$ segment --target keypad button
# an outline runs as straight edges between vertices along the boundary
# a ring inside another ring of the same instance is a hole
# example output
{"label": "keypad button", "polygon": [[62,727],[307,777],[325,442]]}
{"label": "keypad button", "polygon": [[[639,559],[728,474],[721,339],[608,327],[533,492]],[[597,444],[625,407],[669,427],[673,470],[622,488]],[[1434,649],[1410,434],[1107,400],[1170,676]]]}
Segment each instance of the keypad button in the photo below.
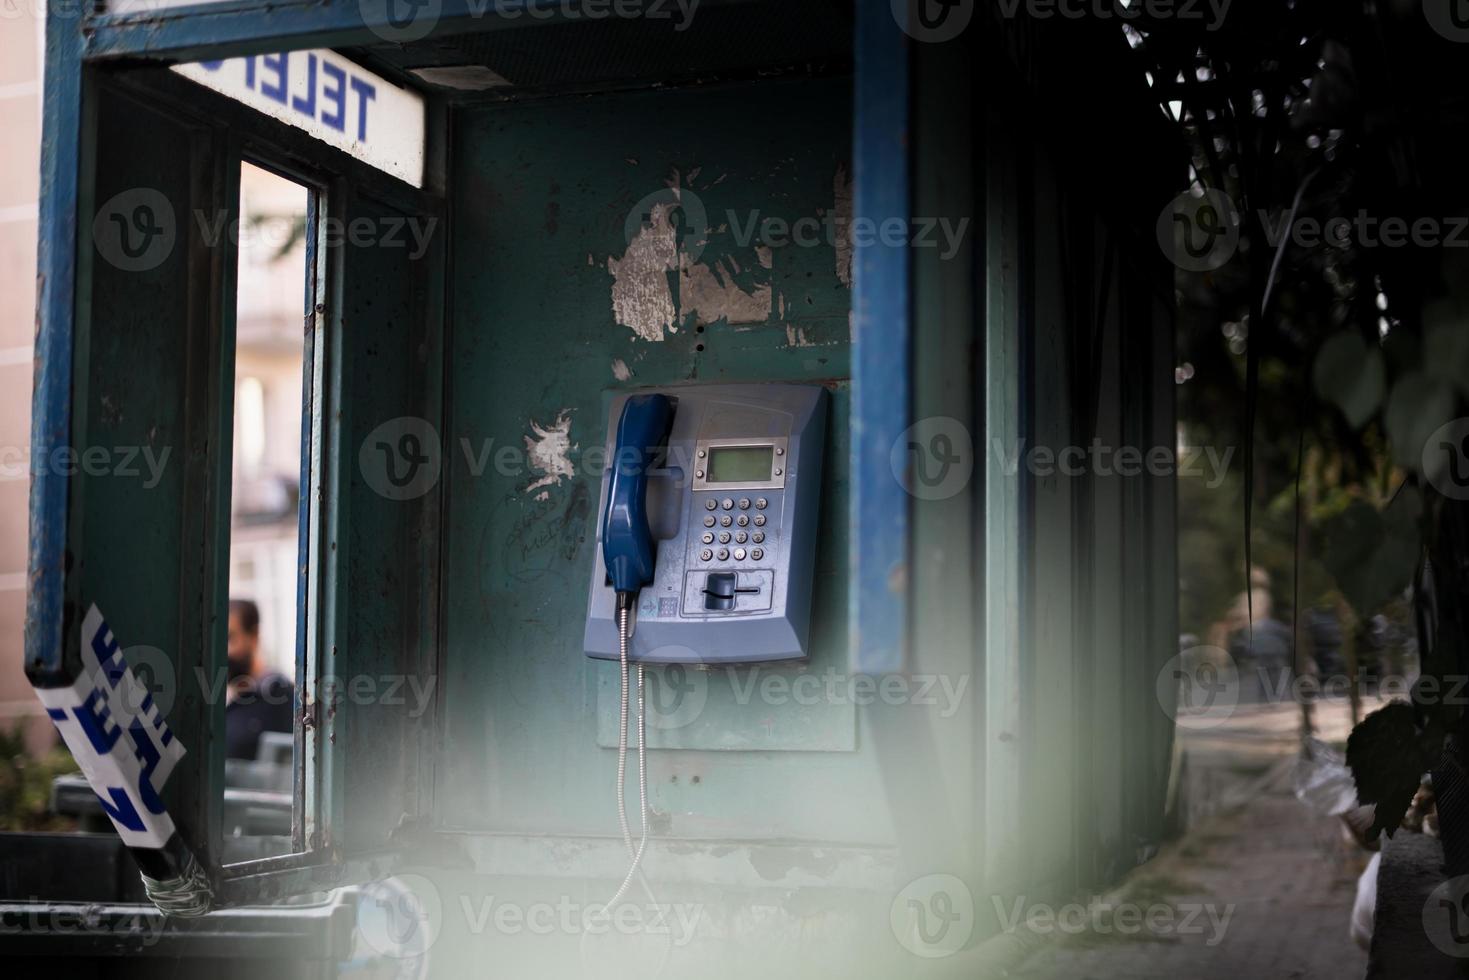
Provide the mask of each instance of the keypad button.
{"label": "keypad button", "polygon": [[754,519],[754,524],[757,526],[764,526],[766,523],[766,519],[765,515],[761,514],[762,515],[756,515]]}
{"label": "keypad button", "polygon": [[750,508],[751,504],[751,499],[742,497],[738,500],[737,505],[741,510],[746,510]]}
{"label": "keypad button", "polygon": [[718,552],[718,557],[720,561],[728,560],[729,556],[729,550],[726,548],[721,548]]}
{"label": "keypad button", "polygon": [[749,525],[749,515],[739,514],[736,523],[742,527]]}
{"label": "keypad button", "polygon": [[717,506],[717,501],[711,497],[706,499],[705,504],[705,508],[708,510],[715,510]]}
{"label": "keypad button", "polygon": [[735,548],[733,555],[735,560],[740,561],[744,560],[746,556],[746,552],[744,548]]}
{"label": "keypad button", "polygon": [[733,509],[734,505],[734,502],[732,498],[724,498],[721,502],[722,508],[727,511]]}
{"label": "keypad button", "polygon": [[755,507],[762,510],[768,507],[768,501],[765,497],[756,498]]}
{"label": "keypad button", "polygon": [[765,532],[757,531],[752,534],[752,541],[757,544],[763,543],[765,540]]}
{"label": "keypad button", "polygon": [[740,531],[735,534],[735,541],[742,544],[746,542],[748,537],[747,533],[743,531]]}
{"label": "keypad button", "polygon": [[731,539],[731,534],[727,531],[722,531],[719,535],[719,540],[721,544],[728,544]]}
{"label": "keypad button", "polygon": [[706,515],[704,519],[704,526],[709,527],[713,527],[716,522],[716,518],[712,515]]}
{"label": "keypad button", "polygon": [[708,561],[712,559],[713,555],[712,550],[705,548],[700,553],[700,558],[705,561]]}
{"label": "keypad button", "polygon": [[751,550],[750,555],[751,559],[757,561],[762,560],[764,556],[763,550],[759,548],[755,548]]}
{"label": "keypad button", "polygon": [[702,543],[709,544],[713,542],[714,538],[713,534],[709,532],[705,532],[702,536]]}
{"label": "keypad button", "polygon": [[721,526],[728,527],[732,525],[733,521],[732,517],[728,514],[720,516],[720,522]]}

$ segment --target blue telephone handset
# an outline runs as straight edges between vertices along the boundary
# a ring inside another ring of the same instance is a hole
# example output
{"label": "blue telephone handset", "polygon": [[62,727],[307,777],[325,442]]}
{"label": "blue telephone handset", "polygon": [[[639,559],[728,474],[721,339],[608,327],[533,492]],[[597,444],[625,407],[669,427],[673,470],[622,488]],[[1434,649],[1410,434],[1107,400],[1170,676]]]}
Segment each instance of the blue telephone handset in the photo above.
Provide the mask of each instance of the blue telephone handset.
{"label": "blue telephone handset", "polygon": [[610,482],[603,520],[602,548],[605,567],[620,604],[631,600],[643,586],[652,581],[655,567],[655,545],[649,523],[646,497],[649,471],[668,436],[673,418],[673,402],[666,394],[636,395],[626,401],[617,427],[615,453],[611,461]]}

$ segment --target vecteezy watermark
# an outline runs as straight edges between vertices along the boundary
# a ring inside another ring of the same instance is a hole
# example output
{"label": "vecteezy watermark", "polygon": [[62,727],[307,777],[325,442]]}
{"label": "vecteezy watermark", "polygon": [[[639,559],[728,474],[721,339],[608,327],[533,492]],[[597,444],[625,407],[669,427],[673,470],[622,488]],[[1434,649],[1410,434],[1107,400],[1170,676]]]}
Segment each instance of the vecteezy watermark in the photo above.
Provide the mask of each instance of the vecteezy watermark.
{"label": "vecteezy watermark", "polygon": [[[745,210],[726,208],[719,227],[740,249],[760,245],[776,248],[791,246],[803,248],[883,245],[891,248],[937,249],[942,260],[957,255],[971,224],[969,217],[851,217],[836,209],[793,218],[767,214],[757,208]],[[709,242],[710,214],[699,194],[687,188],[672,185],[645,195],[626,213],[623,238],[631,249],[644,233],[655,233],[649,247],[657,248],[667,267],[673,267],[680,256],[689,263],[696,261]]]}
{"label": "vecteezy watermark", "polygon": [[39,22],[46,20],[71,20],[78,19],[91,8],[89,4],[84,11],[84,0],[9,0],[0,6],[0,22],[23,19]]}
{"label": "vecteezy watermark", "polygon": [[[701,0],[467,0],[465,7],[469,17],[476,20],[491,17],[504,21],[530,20],[571,22],[615,19],[666,22],[674,32],[684,32],[690,27]],[[438,23],[443,11],[443,0],[357,0],[364,22],[373,33],[387,41],[398,43],[420,40],[428,35]]]}
{"label": "vecteezy watermark", "polygon": [[1421,463],[1424,476],[1433,487],[1446,497],[1456,500],[1469,500],[1469,418],[1459,418],[1443,425],[1430,436],[1423,448]]}
{"label": "vecteezy watermark", "polygon": [[[1267,246],[1273,250],[1287,242],[1298,248],[1374,249],[1379,248],[1469,248],[1469,215],[1401,217],[1372,215],[1363,208],[1350,215],[1336,215],[1325,219],[1286,212],[1271,212],[1261,209],[1255,215]],[[1181,270],[1196,272],[1215,271],[1229,262],[1239,249],[1243,216],[1229,196],[1218,189],[1199,193],[1190,191],[1182,193],[1161,211],[1156,228],[1158,240],[1165,255]]]}
{"label": "vecteezy watermark", "polygon": [[1460,43],[1469,42],[1469,4],[1462,0],[1423,0],[1423,10],[1425,18],[1433,29],[1447,40]]}
{"label": "vecteezy watermark", "polygon": [[81,449],[69,446],[58,446],[36,456],[29,447],[9,446],[0,448],[0,481],[16,480],[45,473],[68,476],[110,477],[139,480],[144,489],[154,489],[161,480],[171,454],[171,446],[156,449],[150,446],[91,446]]}
{"label": "vecteezy watermark", "polygon": [[385,421],[372,430],[364,439],[359,450],[359,468],[369,487],[381,496],[394,501],[412,500],[427,494],[438,482],[442,466],[442,454],[438,432],[426,419],[410,416],[402,416]]}
{"label": "vecteezy watermark", "polygon": [[1216,489],[1224,482],[1235,448],[1157,446],[1146,449],[1134,446],[1113,447],[1095,438],[1089,446],[1072,445],[1059,448],[1041,445],[1028,445],[1023,438],[1008,450],[1001,439],[991,439],[992,450],[1002,473],[1007,476],[1015,476],[1022,467],[1032,476],[1043,478],[1059,476],[1074,478],[1092,475],[1103,477],[1135,477],[1139,476],[1205,478],[1207,489]]}
{"label": "vecteezy watermark", "polygon": [[1469,248],[1469,216],[1419,216],[1412,218],[1373,215],[1360,208],[1354,215],[1339,215],[1323,220],[1308,215],[1298,216],[1292,222],[1288,213],[1271,214],[1263,211],[1258,215],[1268,245],[1274,250],[1288,237],[1292,245],[1308,249],[1324,246],[1339,248]]}
{"label": "vecteezy watermark", "polygon": [[901,29],[915,40],[926,43],[940,43],[951,40],[958,36],[967,28],[973,17],[977,0],[890,0],[892,15]]}
{"label": "vecteezy watermark", "polygon": [[1422,909],[1422,924],[1429,941],[1441,952],[1455,958],[1469,958],[1469,876],[1461,875],[1450,878],[1441,883],[1431,891]]}
{"label": "vecteezy watermark", "polygon": [[1206,31],[1215,32],[1223,27],[1234,0],[995,0],[1001,15],[1009,19],[1020,15],[1042,20],[1057,18],[1076,20],[1088,19],[1105,21],[1112,20],[1127,22],[1146,20],[1150,22],[1169,20],[1188,22],[1202,22]]}
{"label": "vecteezy watermark", "polygon": [[[697,720],[702,714],[708,699],[708,672],[683,663],[669,663],[659,664],[655,662],[643,666],[645,717],[647,727],[663,731],[671,731],[683,728]],[[666,657],[670,650],[662,646],[653,652],[652,659]],[[679,654],[695,662],[699,656],[692,650],[678,650]]]}
{"label": "vecteezy watermark", "polygon": [[730,683],[736,703],[743,706],[758,700],[760,704],[774,706],[793,704],[803,706],[832,705],[907,705],[936,708],[939,717],[948,718],[957,712],[964,698],[970,679],[969,675],[927,674],[890,674],[884,675],[848,674],[829,668],[819,674],[805,671],[794,674],[774,669],[764,670],[758,666],[744,672],[729,668]]}
{"label": "vecteezy watermark", "polygon": [[1238,250],[1241,234],[1239,213],[1228,195],[1217,189],[1198,193],[1186,191],[1178,195],[1162,210],[1156,223],[1156,234],[1161,250],[1173,264],[1184,271],[1197,272],[1215,271],[1226,265]]}
{"label": "vecteezy watermark", "polygon": [[[173,255],[182,229],[172,203],[162,191],[151,187],[134,187],[114,195],[99,207],[92,223],[93,240],[100,258],[124,272],[145,272],[158,268]],[[316,230],[327,250],[343,247],[405,249],[410,260],[416,261],[426,254],[439,223],[436,216],[389,215],[380,217],[359,216],[348,220],[329,215],[320,219]],[[194,210],[191,217],[200,242],[212,249],[227,241],[239,248],[278,252],[304,233],[304,228],[291,218],[283,216],[246,221],[225,211]]]}
{"label": "vecteezy watermark", "polygon": [[[197,665],[183,675],[183,686],[191,684],[200,701],[207,705],[223,705],[235,696],[266,704],[317,703],[330,709],[344,705],[381,705],[401,709],[406,718],[419,718],[432,707],[437,687],[437,676],[411,673],[363,673],[341,676],[329,674],[308,681],[302,693],[291,685],[256,685],[244,690],[231,688],[228,672],[223,666],[211,672]],[[139,645],[125,649],[124,657],[139,685],[116,695],[131,713],[146,712],[154,706],[166,717],[174,704],[181,687],[179,670],[174,658],[156,646]],[[135,694],[145,703],[131,705],[126,699]]]}
{"label": "vecteezy watermark", "polygon": [[667,936],[675,948],[682,948],[694,939],[703,914],[703,905],[698,903],[640,903],[625,902],[609,908],[601,904],[584,904],[562,894],[555,901],[511,902],[488,895],[475,898],[460,896],[460,907],[470,933],[476,935],[491,931],[504,935],[601,935],[605,934]]}
{"label": "vecteezy watermark", "polygon": [[1222,724],[1232,716],[1239,700],[1240,692],[1239,674],[1233,658],[1223,649],[1210,646],[1196,646],[1183,651],[1171,658],[1158,673],[1155,684],[1156,696],[1164,711],[1181,727],[1192,729],[1208,729]]}
{"label": "vecteezy watermark", "polygon": [[630,249],[648,233],[653,235],[651,248],[655,249],[665,268],[675,268],[680,254],[689,263],[696,261],[708,243],[709,233],[708,215],[702,199],[691,190],[673,185],[653,191],[640,198],[627,213],[624,222],[624,240]]}
{"label": "vecteezy watermark", "polygon": [[724,216],[736,246],[745,247],[756,243],[778,248],[790,245],[807,248],[821,246],[835,247],[848,242],[857,248],[878,245],[891,248],[939,249],[939,259],[948,260],[957,255],[970,226],[969,217],[889,217],[880,219],[866,216],[848,218],[833,210],[818,216],[809,215],[792,219],[764,214],[756,208],[742,214],[733,209],[727,209]]}
{"label": "vecteezy watermark", "polygon": [[111,265],[125,272],[141,272],[153,270],[163,264],[173,252],[178,232],[176,217],[172,204],[160,190],[148,187],[135,187],[123,191],[111,197],[98,208],[92,224],[92,235],[98,254]]}
{"label": "vecteezy watermark", "polygon": [[[905,706],[933,709],[942,719],[952,717],[960,708],[968,692],[970,676],[941,674],[883,675],[848,674],[829,667],[819,672],[804,669],[760,666],[705,669],[679,663],[649,664],[644,669],[646,725],[655,730],[681,729],[697,720],[708,702],[710,682],[723,674],[734,703],[742,707],[757,704],[768,707],[865,706],[878,705]],[[694,651],[687,651],[690,660],[698,660]],[[666,647],[653,653],[654,658],[666,652]]]}
{"label": "vecteezy watermark", "polygon": [[1057,935],[1072,937],[1091,935],[1146,936],[1151,940],[1204,935],[1204,946],[1213,947],[1222,942],[1236,908],[1232,902],[1221,907],[1213,903],[1177,903],[1153,902],[1146,905],[1125,901],[1109,901],[1094,895],[1087,901],[1062,904],[1029,903],[1023,895],[1009,901],[995,895],[992,900],[1002,932],[1013,934],[1023,926],[1029,933],[1042,936]]}
{"label": "vecteezy watermark", "polygon": [[896,894],[890,906],[890,926],[897,941],[912,954],[925,958],[942,958],[955,954],[968,943],[975,927],[975,912],[972,894],[963,880],[951,874],[929,874],[910,882]]}
{"label": "vecteezy watermark", "polygon": [[375,880],[361,887],[357,903],[356,932],[367,948],[379,956],[408,962],[409,969],[399,971],[398,976],[404,979],[426,975],[428,953],[441,935],[444,911],[440,893],[432,881],[418,874],[405,874]]}
{"label": "vecteezy watermark", "polygon": [[[378,705],[404,709],[401,716],[413,719],[420,717],[432,706],[437,683],[436,675],[397,673],[341,675],[329,674],[307,681],[304,697],[293,687],[285,685],[257,685],[239,696],[267,704],[286,704],[295,701],[318,704],[329,710],[348,704],[359,706]],[[212,705],[226,703],[229,697],[228,675],[224,669],[216,670],[211,677],[203,668],[195,667],[193,675],[204,703]],[[166,682],[166,673],[154,674]]]}
{"label": "vecteezy watermark", "polygon": [[357,903],[357,932],[368,947],[382,957],[401,960],[423,960],[445,931],[448,916],[457,918],[456,925],[472,937],[493,934],[509,936],[649,935],[669,938],[675,948],[683,948],[695,938],[705,910],[701,903],[624,902],[610,908],[602,904],[589,904],[565,895],[539,901],[511,900],[493,894],[461,893],[447,903],[439,887],[423,875],[405,874],[377,880],[363,887]]}
{"label": "vecteezy watermark", "polygon": [[122,948],[136,946],[151,948],[160,941],[167,926],[166,918],[149,906],[140,906],[126,913],[109,912],[97,905],[72,905],[40,900],[37,896],[30,896],[27,901],[34,904],[21,908],[14,905],[0,912],[0,936],[85,936],[95,938],[105,937]]}
{"label": "vecteezy watermark", "polygon": [[[1243,667],[1227,652],[1218,647],[1200,646],[1188,649],[1167,661],[1156,677],[1156,693],[1161,706],[1181,728],[1208,729],[1226,722],[1242,704],[1262,705],[1309,704],[1331,699],[1346,699],[1362,683],[1346,673],[1321,674],[1292,671],[1286,652],[1269,661],[1253,662]],[[1383,701],[1401,700],[1424,706],[1435,705],[1469,707],[1469,675],[1422,675],[1415,678],[1390,673],[1372,680],[1370,688]]]}
{"label": "vecteezy watermark", "polygon": [[[1012,19],[1022,16],[1039,20],[1058,18],[1075,20],[1087,19],[1129,22],[1145,18],[1150,21],[1170,20],[1204,22],[1205,31],[1216,32],[1223,26],[1234,0],[995,0],[996,12],[1003,18]],[[892,14],[903,31],[920,42],[939,43],[953,39],[963,32],[973,18],[977,0],[890,0]]]}
{"label": "vecteezy watermark", "polygon": [[[321,217],[318,224],[322,244],[329,249],[350,245],[356,248],[405,249],[409,260],[416,261],[426,253],[438,224],[437,216],[401,215],[386,215],[379,217],[358,216],[349,220],[333,216]],[[290,217],[275,217],[258,220],[242,220],[223,211],[212,213],[195,209],[193,217],[203,243],[211,248],[226,240],[243,249],[279,252],[295,240],[300,229]]]}
{"label": "vecteezy watermark", "polygon": [[947,499],[963,491],[968,485],[973,473],[975,462],[973,442],[968,427],[957,419],[950,417],[930,417],[918,421],[903,431],[890,449],[889,458],[891,471],[905,491],[917,499],[930,501]]}
{"label": "vecteezy watermark", "polygon": [[[1009,445],[997,437],[989,441],[997,472],[1010,478],[1022,471],[1041,480],[1056,477],[1157,477],[1204,478],[1208,489],[1217,489],[1225,479],[1235,451],[1234,447],[1160,446],[1148,447],[1109,445],[1096,438],[1088,445],[1047,446],[1020,439]],[[908,494],[923,500],[944,500],[966,489],[973,475],[976,459],[970,431],[964,423],[951,417],[931,417],[919,421],[900,434],[890,449],[889,462],[895,478]]]}

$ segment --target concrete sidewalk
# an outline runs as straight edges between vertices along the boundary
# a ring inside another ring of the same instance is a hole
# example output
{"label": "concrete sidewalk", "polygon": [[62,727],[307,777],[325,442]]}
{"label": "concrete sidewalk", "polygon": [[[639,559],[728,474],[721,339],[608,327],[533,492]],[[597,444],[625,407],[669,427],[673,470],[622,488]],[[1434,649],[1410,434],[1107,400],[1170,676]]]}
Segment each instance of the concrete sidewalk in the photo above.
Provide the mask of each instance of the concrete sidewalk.
{"label": "concrete sidewalk", "polygon": [[[1052,941],[1010,972],[1010,976],[1083,980],[1173,980],[1184,977],[1205,980],[1336,980],[1364,976],[1367,956],[1351,942],[1348,932],[1357,879],[1369,856],[1344,838],[1338,820],[1312,814],[1294,797],[1292,773],[1299,737],[1299,708],[1288,705],[1242,713],[1223,728],[1182,735],[1194,781],[1216,795],[1194,810],[1209,812],[1151,862],[1136,871],[1099,908],[1058,910]],[[1317,728],[1328,741],[1344,739],[1350,724],[1344,705],[1327,705],[1317,709]]]}

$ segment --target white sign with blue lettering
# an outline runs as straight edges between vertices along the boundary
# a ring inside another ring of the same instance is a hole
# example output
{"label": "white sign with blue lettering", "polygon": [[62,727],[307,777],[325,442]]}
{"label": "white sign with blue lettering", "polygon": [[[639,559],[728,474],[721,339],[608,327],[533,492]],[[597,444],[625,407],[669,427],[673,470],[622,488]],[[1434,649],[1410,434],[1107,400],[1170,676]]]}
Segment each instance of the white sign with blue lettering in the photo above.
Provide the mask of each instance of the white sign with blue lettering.
{"label": "white sign with blue lettering", "polygon": [[91,607],[82,624],[81,672],[70,687],[36,688],[39,697],[123,841],[129,847],[162,848],[175,831],[159,794],[174,766],[185,754],[148,690],[136,677],[96,605]]}
{"label": "white sign with blue lettering", "polygon": [[175,65],[176,72],[276,119],[296,127],[366,163],[418,187],[422,185],[424,165],[425,107],[422,97],[364,69],[333,51],[320,49]]}

